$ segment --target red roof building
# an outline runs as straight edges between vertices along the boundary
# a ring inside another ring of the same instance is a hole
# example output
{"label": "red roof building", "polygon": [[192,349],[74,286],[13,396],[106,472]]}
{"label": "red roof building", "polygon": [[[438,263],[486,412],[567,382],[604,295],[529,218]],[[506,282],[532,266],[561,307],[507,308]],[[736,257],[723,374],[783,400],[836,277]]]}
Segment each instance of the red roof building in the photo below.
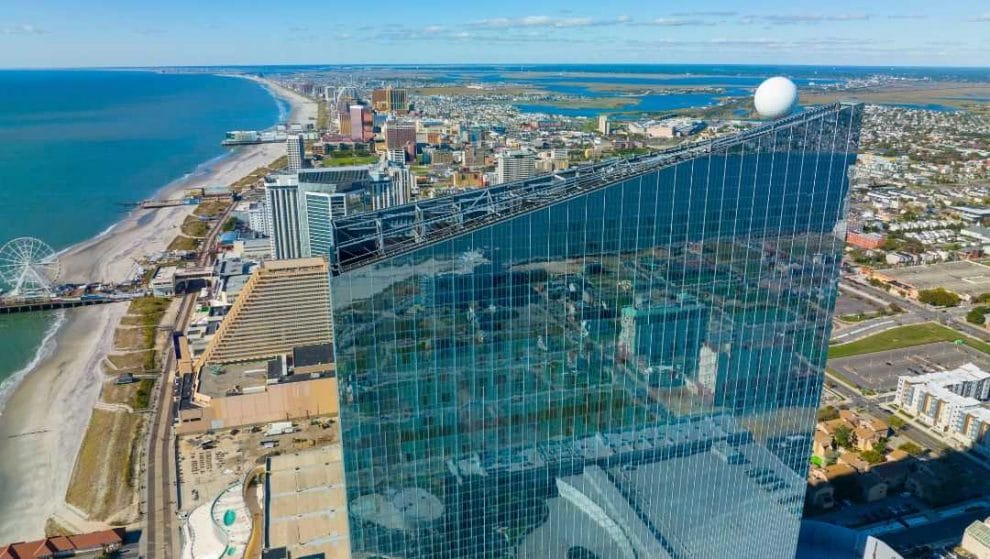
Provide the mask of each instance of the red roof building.
{"label": "red roof building", "polygon": [[85,534],[69,536],[61,536],[29,542],[17,542],[0,548],[0,559],[52,559],[56,557],[70,557],[82,553],[91,552],[114,551],[121,547],[125,533],[124,529],[115,529]]}

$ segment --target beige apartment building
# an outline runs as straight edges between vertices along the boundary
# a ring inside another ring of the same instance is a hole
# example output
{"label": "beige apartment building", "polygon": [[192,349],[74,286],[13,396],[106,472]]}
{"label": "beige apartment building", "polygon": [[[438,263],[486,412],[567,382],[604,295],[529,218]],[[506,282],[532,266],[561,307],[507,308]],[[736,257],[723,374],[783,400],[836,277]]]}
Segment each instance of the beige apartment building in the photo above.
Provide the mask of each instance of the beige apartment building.
{"label": "beige apartment building", "polygon": [[330,343],[332,336],[330,313],[329,275],[327,262],[322,258],[265,261],[252,275],[204,351],[195,361],[195,370],[200,371],[205,365],[260,360],[291,353],[294,347]]}

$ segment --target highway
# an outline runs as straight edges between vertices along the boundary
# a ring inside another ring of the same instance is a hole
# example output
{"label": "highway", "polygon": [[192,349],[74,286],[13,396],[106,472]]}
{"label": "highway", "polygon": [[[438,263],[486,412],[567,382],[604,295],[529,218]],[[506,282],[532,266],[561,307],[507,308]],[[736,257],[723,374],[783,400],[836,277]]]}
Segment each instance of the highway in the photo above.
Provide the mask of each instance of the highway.
{"label": "highway", "polygon": [[[146,524],[142,539],[143,556],[149,558],[173,559],[181,555],[181,545],[177,520],[177,479],[172,410],[177,400],[176,387],[177,363],[173,349],[170,344],[166,350],[149,425],[146,460],[144,520]],[[201,245],[197,263],[200,267],[212,265],[214,257],[213,248],[224,224],[233,210],[235,204],[231,204],[215,223]],[[196,302],[197,294],[185,294],[181,300],[174,327],[175,331],[185,331]]]}

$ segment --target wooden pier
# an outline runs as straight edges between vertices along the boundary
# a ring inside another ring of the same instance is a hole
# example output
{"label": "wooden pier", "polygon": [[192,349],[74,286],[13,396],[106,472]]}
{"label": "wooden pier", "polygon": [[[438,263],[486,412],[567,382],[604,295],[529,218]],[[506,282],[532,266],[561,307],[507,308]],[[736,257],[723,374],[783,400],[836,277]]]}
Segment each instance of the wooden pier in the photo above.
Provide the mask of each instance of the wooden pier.
{"label": "wooden pier", "polygon": [[37,312],[103,304],[126,302],[130,302],[131,298],[93,298],[89,299],[73,298],[55,298],[41,299],[0,301],[0,314],[9,314],[29,312]]}
{"label": "wooden pier", "polygon": [[140,205],[141,209],[155,209],[159,208],[180,206],[187,205],[194,205],[198,201],[193,201],[190,199],[184,198],[182,199],[147,200],[142,201]]}

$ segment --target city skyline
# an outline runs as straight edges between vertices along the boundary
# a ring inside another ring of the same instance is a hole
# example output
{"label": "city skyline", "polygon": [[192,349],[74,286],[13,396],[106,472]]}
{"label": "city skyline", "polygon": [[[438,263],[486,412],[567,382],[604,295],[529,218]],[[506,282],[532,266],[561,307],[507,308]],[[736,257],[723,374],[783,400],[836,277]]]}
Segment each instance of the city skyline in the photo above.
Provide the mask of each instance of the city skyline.
{"label": "city skyline", "polygon": [[375,11],[374,17],[304,0],[292,11],[264,5],[247,10],[230,1],[194,5],[186,0],[166,4],[138,5],[114,1],[79,12],[66,0],[44,3],[8,6],[0,21],[0,68],[347,63],[629,63],[781,63],[788,64],[966,66],[987,64],[982,55],[989,46],[990,10],[972,0],[940,6],[936,14],[927,3],[915,0],[899,3],[896,13],[862,1],[845,1],[824,8],[809,1],[771,1],[755,8],[724,0],[706,1],[701,7],[677,0],[662,8],[621,1],[602,6],[570,2],[546,2],[537,7],[515,0],[464,5],[446,2],[424,11],[413,5],[394,3]]}

